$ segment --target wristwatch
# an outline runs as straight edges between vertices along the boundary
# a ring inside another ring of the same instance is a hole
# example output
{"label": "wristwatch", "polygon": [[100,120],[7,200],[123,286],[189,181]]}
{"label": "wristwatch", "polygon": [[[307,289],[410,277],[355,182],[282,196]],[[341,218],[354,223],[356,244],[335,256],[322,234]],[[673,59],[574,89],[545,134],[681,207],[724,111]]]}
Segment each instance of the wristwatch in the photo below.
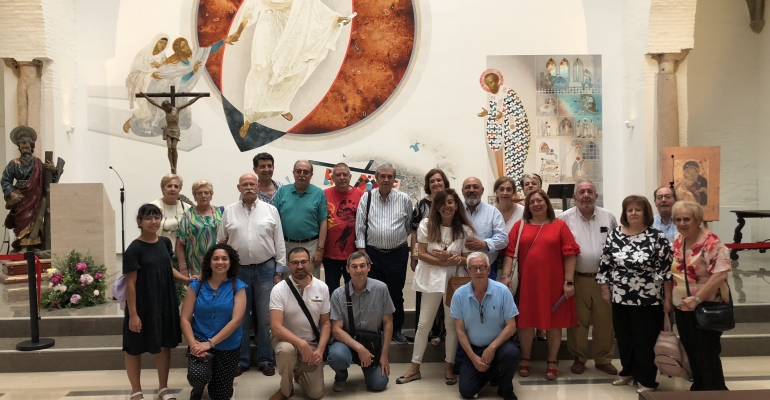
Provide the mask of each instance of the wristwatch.
{"label": "wristwatch", "polygon": [[209,337],[208,342],[211,346],[212,350],[215,346],[211,338],[210,339]]}
{"label": "wristwatch", "polygon": [[695,301],[696,301],[697,304],[699,304],[703,301],[698,297],[700,296],[695,295],[697,296],[693,296]]}
{"label": "wristwatch", "polygon": [[569,286],[573,286],[573,281],[571,281],[565,280],[565,284]]}

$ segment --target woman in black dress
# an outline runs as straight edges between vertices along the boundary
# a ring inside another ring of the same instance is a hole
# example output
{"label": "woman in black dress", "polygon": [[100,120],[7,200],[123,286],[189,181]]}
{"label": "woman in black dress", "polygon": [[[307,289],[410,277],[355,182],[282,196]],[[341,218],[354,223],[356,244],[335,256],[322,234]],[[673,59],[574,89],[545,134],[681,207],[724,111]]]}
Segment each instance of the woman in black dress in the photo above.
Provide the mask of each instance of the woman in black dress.
{"label": "woman in black dress", "polygon": [[145,204],[138,210],[137,221],[142,234],[130,244],[123,256],[123,272],[126,282],[126,307],[123,334],[123,349],[126,353],[125,358],[126,371],[132,388],[130,399],[135,400],[144,399],[140,382],[141,354],[146,353],[154,354],[160,387],[159,396],[164,400],[176,399],[167,387],[170,359],[170,349],[176,347],[181,341],[180,315],[174,280],[185,284],[189,283],[189,278],[185,277],[172,267],[171,260],[173,253],[171,242],[168,238],[157,236],[162,217],[160,209],[153,204]]}

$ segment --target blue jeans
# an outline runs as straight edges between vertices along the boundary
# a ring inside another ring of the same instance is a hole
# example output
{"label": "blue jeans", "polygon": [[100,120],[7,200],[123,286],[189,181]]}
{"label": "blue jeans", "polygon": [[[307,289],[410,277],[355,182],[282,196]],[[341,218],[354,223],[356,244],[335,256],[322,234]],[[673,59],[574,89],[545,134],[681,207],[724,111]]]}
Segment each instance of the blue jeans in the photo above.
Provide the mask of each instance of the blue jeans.
{"label": "blue jeans", "polygon": [[276,271],[276,264],[273,258],[261,264],[240,265],[239,278],[249,286],[245,289],[247,298],[246,311],[241,325],[242,333],[242,339],[239,365],[243,367],[249,367],[251,363],[250,342],[249,332],[251,320],[247,317],[251,316],[256,330],[257,358],[258,367],[262,367],[268,363],[275,364],[274,354],[270,339],[270,327],[269,308],[270,294],[274,285],[273,281]]}
{"label": "blue jeans", "polygon": [[[335,372],[335,382],[346,381],[348,377],[348,369],[352,362],[352,351],[347,345],[341,342],[334,342],[329,351],[328,364]],[[365,380],[365,384],[368,390],[377,392],[384,391],[390,379],[386,376],[383,376],[381,364],[364,368],[362,368]]]}
{"label": "blue jeans", "polygon": [[[499,386],[497,392],[499,396],[506,398],[513,397],[513,379],[521,358],[519,349],[513,340],[507,340],[496,350],[494,359],[489,369],[485,372],[479,372],[468,358],[463,362],[460,369],[459,388],[460,394],[463,398],[470,399],[480,392],[483,387],[493,379],[493,374],[497,374],[499,378]],[[470,346],[476,355],[481,356],[487,347]]]}

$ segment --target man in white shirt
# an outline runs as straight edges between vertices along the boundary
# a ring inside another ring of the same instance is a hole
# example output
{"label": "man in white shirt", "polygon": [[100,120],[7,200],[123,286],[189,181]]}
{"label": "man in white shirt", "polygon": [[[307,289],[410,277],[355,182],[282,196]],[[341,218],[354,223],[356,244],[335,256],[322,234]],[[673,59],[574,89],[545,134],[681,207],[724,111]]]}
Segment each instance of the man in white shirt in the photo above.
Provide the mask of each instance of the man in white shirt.
{"label": "man in white shirt", "polygon": [[617,370],[611,363],[614,352],[614,335],[611,306],[602,298],[601,287],[596,281],[596,275],[598,271],[603,248],[609,232],[617,228],[617,221],[609,211],[595,205],[598,197],[594,184],[589,180],[581,180],[576,183],[574,198],[576,206],[567,210],[558,217],[567,224],[580,248],[580,253],[577,257],[574,281],[576,314],[578,318],[578,325],[568,329],[568,349],[575,359],[571,369],[572,373],[581,374],[585,371],[585,364],[588,358],[588,335],[590,323],[593,319],[592,344],[593,354],[596,368],[611,375],[617,375]]}
{"label": "man in white shirt", "polygon": [[674,239],[678,234],[678,230],[673,222],[672,215],[672,210],[673,204],[677,201],[676,192],[667,186],[662,186],[654,191],[654,202],[658,212],[654,217],[652,228],[662,231],[670,243],[673,243]]}
{"label": "man in white shirt", "polygon": [[270,328],[269,307],[270,293],[275,283],[280,282],[286,264],[284,240],[280,217],[276,208],[269,204],[258,200],[257,177],[250,172],[241,176],[237,187],[241,194],[241,200],[225,208],[217,236],[217,241],[231,245],[239,254],[241,263],[238,278],[246,283],[247,305],[246,313],[241,326],[243,334],[239,364],[234,375],[238,376],[250,368],[249,315],[253,317],[257,342],[257,360],[259,369],[267,376],[275,375],[275,363],[272,348],[270,344]]}
{"label": "man in white shirt", "polygon": [[[310,274],[311,262],[310,252],[302,246],[291,250],[288,256],[291,275],[285,280],[277,284],[270,295],[270,323],[273,337],[272,344],[275,351],[278,371],[281,376],[281,387],[269,400],[284,400],[292,396],[294,391],[292,379],[296,372],[298,381],[307,396],[312,399],[321,399],[325,390],[323,369],[324,365],[323,354],[330,337],[331,328],[330,315],[330,298],[327,285]],[[300,297],[313,321],[309,320],[296,296]]]}

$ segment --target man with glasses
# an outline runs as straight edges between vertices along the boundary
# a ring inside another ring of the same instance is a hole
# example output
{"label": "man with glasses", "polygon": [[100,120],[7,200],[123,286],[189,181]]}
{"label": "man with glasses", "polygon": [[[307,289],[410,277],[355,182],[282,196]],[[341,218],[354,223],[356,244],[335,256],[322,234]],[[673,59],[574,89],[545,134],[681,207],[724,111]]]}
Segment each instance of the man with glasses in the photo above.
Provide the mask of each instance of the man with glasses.
{"label": "man with glasses", "polygon": [[411,232],[411,218],[413,207],[411,200],[407,194],[394,189],[396,171],[392,165],[385,163],[377,166],[375,176],[378,187],[362,197],[357,209],[356,220],[356,245],[359,251],[367,253],[372,262],[371,277],[385,283],[395,308],[393,319],[393,341],[399,344],[405,344],[409,342],[401,331],[404,321],[404,306],[403,289],[406,278],[409,252],[407,239]]}
{"label": "man with glasses", "polygon": [[672,209],[673,205],[677,200],[676,193],[669,186],[662,186],[654,191],[654,202],[659,214],[655,215],[654,218],[652,227],[659,230],[664,233],[669,242],[673,243],[674,239],[678,233],[677,229],[672,218]]}
{"label": "man with glasses", "polygon": [[[330,337],[331,328],[330,319],[330,301],[328,289],[324,282],[310,275],[309,271],[312,263],[307,249],[300,247],[291,250],[288,255],[288,264],[291,274],[287,279],[277,284],[270,295],[270,317],[272,333],[272,344],[275,351],[278,371],[281,377],[280,389],[268,399],[273,400],[284,400],[294,395],[293,378],[300,384],[306,396],[312,399],[321,399],[325,390],[323,369],[324,365],[323,354]],[[294,291],[295,289],[303,304],[300,304]],[[315,333],[317,328],[319,335]]]}
{"label": "man with glasses", "polygon": [[267,376],[275,375],[274,357],[270,339],[270,316],[269,311],[270,293],[274,285],[281,281],[281,274],[285,269],[286,257],[281,220],[277,210],[271,205],[258,200],[257,190],[257,177],[250,172],[241,176],[237,187],[241,194],[241,200],[225,208],[217,235],[217,241],[231,245],[239,254],[241,263],[238,278],[248,285],[246,289],[247,301],[246,312],[241,324],[242,334],[241,350],[239,364],[235,372],[236,377],[249,369],[251,360],[249,335],[250,323],[248,316],[251,315],[255,326],[257,342],[257,360],[259,369]]}
{"label": "man with glasses", "polygon": [[[328,364],[336,372],[333,391],[340,392],[345,391],[348,369],[356,356],[356,361],[362,368],[367,389],[374,392],[384,391],[389,381],[390,367],[388,356],[393,327],[393,313],[395,309],[385,284],[377,280],[368,278],[371,265],[370,259],[365,253],[357,251],[351,254],[347,261],[346,268],[352,280],[333,292],[331,296],[331,310],[332,332],[335,342],[330,348]],[[354,330],[358,337],[369,337],[373,334],[378,334],[382,339],[382,345],[376,349],[368,348],[351,335],[350,318],[347,299],[350,295]]]}
{"label": "man with glasses", "polygon": [[520,361],[520,351],[513,338],[516,331],[515,317],[519,314],[512,295],[507,286],[489,279],[490,268],[488,256],[481,252],[474,252],[467,256],[467,270],[472,280],[458,289],[454,294],[451,301],[450,315],[455,319],[458,341],[467,354],[467,359],[461,366],[459,385],[459,390],[462,397],[467,399],[474,398],[488,382],[500,382],[496,394],[507,400],[518,399],[513,390],[513,377]]}
{"label": "man with glasses", "polygon": [[346,270],[347,259],[349,255],[356,251],[355,238],[355,223],[357,210],[363,191],[350,185],[351,175],[349,167],[344,163],[339,163],[332,168],[332,179],[335,185],[324,190],[327,202],[328,213],[327,228],[327,235],[323,253],[323,263],[326,283],[331,294],[340,286],[340,281],[343,276],[346,284],[352,279]]}
{"label": "man with glasses", "polygon": [[259,200],[272,205],[275,195],[282,185],[283,184],[272,179],[274,171],[274,159],[272,155],[265,152],[263,152],[256,155],[253,159],[253,170],[258,178],[258,194]]}
{"label": "man with glasses", "polygon": [[585,373],[585,364],[589,356],[588,339],[590,327],[593,323],[592,338],[592,350],[596,368],[610,375],[617,375],[618,371],[612,363],[615,346],[615,339],[612,316],[612,308],[602,297],[602,289],[596,280],[603,249],[609,233],[617,228],[618,224],[614,216],[606,209],[596,206],[598,195],[594,183],[585,179],[577,181],[573,197],[576,206],[565,211],[558,218],[565,222],[580,247],[580,254],[577,255],[574,279],[575,302],[578,325],[568,328],[567,335],[568,350],[575,359],[570,371],[575,374]]}
{"label": "man with glasses", "polygon": [[313,167],[308,160],[299,160],[294,164],[293,173],[295,183],[283,185],[276,194],[273,203],[279,212],[282,224],[286,250],[288,252],[297,247],[302,247],[308,250],[311,255],[312,264],[311,272],[314,277],[320,279],[320,268],[322,261],[327,233],[327,220],[328,214],[326,197],[322,189],[310,183],[313,173]]}

